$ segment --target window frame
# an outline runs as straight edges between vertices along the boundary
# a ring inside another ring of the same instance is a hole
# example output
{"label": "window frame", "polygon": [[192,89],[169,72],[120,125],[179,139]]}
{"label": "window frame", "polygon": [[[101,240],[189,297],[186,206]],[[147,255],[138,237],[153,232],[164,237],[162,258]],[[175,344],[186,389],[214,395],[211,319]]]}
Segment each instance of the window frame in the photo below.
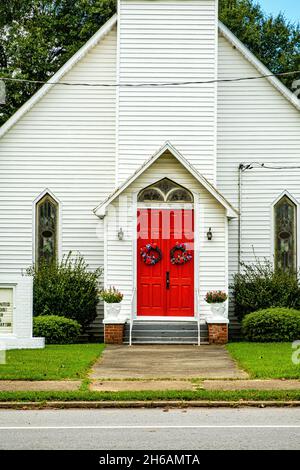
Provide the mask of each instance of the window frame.
{"label": "window frame", "polygon": [[285,191],[280,194],[272,204],[271,209],[272,213],[271,236],[271,243],[274,269],[277,269],[276,255],[277,249],[276,245],[277,241],[276,218],[276,208],[283,198],[287,198],[291,202],[294,207],[295,220],[294,223],[294,246],[295,244],[294,250],[295,252],[293,257],[294,259],[294,265],[293,269],[296,273],[298,271],[300,262],[299,257],[299,235],[298,226],[300,218],[300,207],[298,201],[287,191]]}
{"label": "window frame", "polygon": [[[141,204],[159,203],[162,204],[194,204],[194,195],[190,190],[167,177],[164,177],[143,188],[138,192],[137,197],[137,202]],[[150,189],[154,189],[162,196],[163,200],[140,200],[141,195],[145,192]],[[173,193],[177,191],[177,190],[181,190],[186,191],[190,198],[189,202],[188,200],[171,201],[167,198]],[[168,189],[167,191],[163,191],[158,185],[165,180],[169,181],[173,186]]]}
{"label": "window frame", "polygon": [[48,189],[45,189],[33,202],[33,231],[32,235],[33,237],[33,241],[32,248],[33,246],[32,255],[33,264],[37,264],[39,260],[38,251],[38,208],[43,199],[48,196],[55,203],[57,211],[56,232],[56,249],[55,258],[58,262],[61,258],[61,243],[62,237],[61,235],[62,219],[61,215],[62,213],[60,200]]}

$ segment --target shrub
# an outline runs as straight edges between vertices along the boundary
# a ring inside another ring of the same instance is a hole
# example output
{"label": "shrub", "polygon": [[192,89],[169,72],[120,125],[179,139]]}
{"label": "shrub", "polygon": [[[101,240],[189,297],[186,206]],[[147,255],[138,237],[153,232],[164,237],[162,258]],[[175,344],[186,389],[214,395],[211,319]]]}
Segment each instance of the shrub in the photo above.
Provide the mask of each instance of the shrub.
{"label": "shrub", "polygon": [[54,315],[63,316],[78,321],[84,330],[96,317],[96,308],[99,300],[98,291],[98,281],[101,274],[101,269],[92,272],[88,271],[88,266],[82,256],[78,255],[73,258],[71,252],[60,261],[49,264],[43,262],[38,266],[30,268],[27,273],[33,276],[33,306],[34,316],[47,315]]}
{"label": "shrub", "polygon": [[76,321],[71,319],[60,316],[52,315],[45,315],[33,318],[33,335],[40,337],[45,337],[46,344],[67,344],[74,343],[78,338],[80,334],[81,330],[80,324]]}
{"label": "shrub", "polygon": [[100,296],[104,302],[105,301],[107,303],[119,303],[121,302],[123,298],[123,294],[114,287],[110,287],[109,289],[103,290],[100,292]]}
{"label": "shrub", "polygon": [[270,309],[261,310],[250,314],[245,317],[242,322],[242,332],[246,340],[254,342],[276,342],[293,341],[300,338],[300,311],[286,308],[268,308]]}
{"label": "shrub", "polygon": [[207,303],[211,304],[212,303],[221,303],[226,301],[228,296],[227,295],[225,292],[221,291],[211,291],[207,292],[205,299]]}
{"label": "shrub", "polygon": [[261,262],[259,260],[256,264],[250,265],[242,264],[243,272],[234,276],[234,282],[232,287],[234,291],[235,307],[236,314],[240,320],[246,315],[252,312],[266,308],[275,307],[300,308],[300,290],[297,275],[293,273],[279,270],[274,270],[272,263],[268,261]]}

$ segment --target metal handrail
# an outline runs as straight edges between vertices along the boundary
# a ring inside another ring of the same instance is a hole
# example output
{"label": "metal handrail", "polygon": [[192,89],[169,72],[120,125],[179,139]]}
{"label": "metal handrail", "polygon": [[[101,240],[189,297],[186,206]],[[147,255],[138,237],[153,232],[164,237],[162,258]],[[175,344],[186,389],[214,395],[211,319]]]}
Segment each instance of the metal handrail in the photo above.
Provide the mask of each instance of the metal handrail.
{"label": "metal handrail", "polygon": [[135,298],[136,288],[134,288],[132,292],[131,303],[130,323],[129,338],[129,346],[133,345],[132,344],[132,331],[134,318],[135,310]]}
{"label": "metal handrail", "polygon": [[197,315],[197,319],[198,337],[198,346],[202,345],[201,344],[201,333],[200,316],[200,296],[199,289],[195,289],[195,294],[196,306],[197,310],[196,311]]}

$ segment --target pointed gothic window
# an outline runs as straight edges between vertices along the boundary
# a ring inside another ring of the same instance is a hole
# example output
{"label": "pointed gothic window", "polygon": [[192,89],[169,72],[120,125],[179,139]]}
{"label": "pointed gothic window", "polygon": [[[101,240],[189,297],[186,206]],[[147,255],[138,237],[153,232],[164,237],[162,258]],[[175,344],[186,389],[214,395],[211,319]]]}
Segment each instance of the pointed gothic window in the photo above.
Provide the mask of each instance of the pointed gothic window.
{"label": "pointed gothic window", "polygon": [[141,191],[138,196],[138,202],[151,202],[155,201],[162,202],[170,202],[193,203],[193,196],[191,192],[185,188],[167,178],[165,178],[149,186]]}
{"label": "pointed gothic window", "polygon": [[275,231],[275,267],[287,271],[296,271],[297,267],[296,257],[297,249],[296,235],[297,217],[297,208],[290,198],[285,195],[274,205]]}
{"label": "pointed gothic window", "polygon": [[58,250],[58,203],[47,193],[36,203],[36,262],[39,263],[43,261],[50,263],[57,258]]}

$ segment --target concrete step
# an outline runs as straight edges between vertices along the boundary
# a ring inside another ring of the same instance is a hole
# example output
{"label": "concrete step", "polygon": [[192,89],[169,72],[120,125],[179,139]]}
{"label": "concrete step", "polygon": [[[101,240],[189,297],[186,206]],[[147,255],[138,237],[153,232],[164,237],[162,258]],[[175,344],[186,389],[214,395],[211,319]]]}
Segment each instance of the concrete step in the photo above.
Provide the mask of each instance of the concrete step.
{"label": "concrete step", "polygon": [[[166,345],[170,344],[177,345],[175,344],[181,345],[179,344],[192,345],[196,345],[198,344],[198,340],[169,340],[163,339],[165,340],[157,339],[132,339],[132,344],[137,344],[135,345],[142,344],[155,344]],[[208,340],[200,340],[201,345],[209,344]],[[124,344],[129,344],[129,340],[124,340]]]}
{"label": "concrete step", "polygon": [[[132,336],[132,343],[137,344],[198,344],[198,327],[196,322],[173,322],[151,321],[136,321],[133,323]],[[200,329],[200,340],[202,344],[208,343],[208,329],[206,324],[201,324]],[[125,327],[124,342],[128,344],[129,342],[129,337],[130,325],[126,323]]]}

